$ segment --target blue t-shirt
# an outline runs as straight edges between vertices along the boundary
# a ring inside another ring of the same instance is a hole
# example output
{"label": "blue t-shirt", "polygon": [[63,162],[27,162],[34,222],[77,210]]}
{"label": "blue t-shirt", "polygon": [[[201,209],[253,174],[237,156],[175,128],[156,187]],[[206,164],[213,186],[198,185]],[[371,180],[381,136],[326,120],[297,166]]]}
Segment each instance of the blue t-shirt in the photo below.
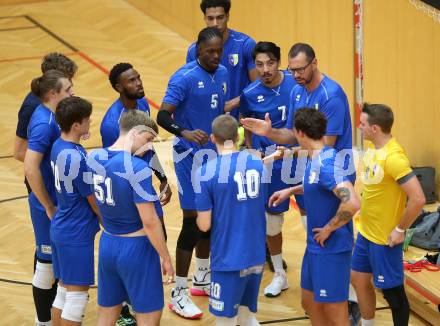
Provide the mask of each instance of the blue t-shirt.
{"label": "blue t-shirt", "polygon": [[265,202],[267,187],[267,183],[263,183],[266,171],[261,160],[251,155],[245,151],[220,156],[204,164],[198,171],[198,176],[205,175],[214,175],[206,181],[200,181],[200,188],[196,183],[196,206],[198,211],[212,210],[211,245],[211,269],[217,271],[236,271],[265,263],[265,241],[266,235]]}
{"label": "blue t-shirt", "polygon": [[[221,64],[227,68],[230,78],[230,98],[234,98],[240,95],[245,87],[250,84],[249,75],[249,71],[255,68],[255,64],[252,55],[256,44],[254,40],[246,34],[235,31],[231,29],[228,29],[229,33],[229,37],[223,45],[223,52],[221,60]],[[188,63],[197,59],[197,49],[196,42],[190,45],[187,53],[186,62]],[[231,115],[238,119],[239,108],[232,110]]]}
{"label": "blue t-shirt", "polygon": [[316,89],[309,93],[306,88],[300,85],[296,85],[292,90],[291,97],[291,107],[286,125],[286,128],[293,128],[294,124],[294,115],[297,109],[308,107],[320,110],[327,118],[327,125],[326,136],[337,136],[334,148],[345,155],[344,169],[351,172],[351,180],[354,182],[356,175],[352,150],[352,125],[348,100],[344,91],[340,85],[325,75],[324,78]]}
{"label": "blue t-shirt", "polygon": [[340,199],[333,193],[333,189],[341,182],[350,181],[350,177],[344,176],[343,165],[344,158],[339,156],[337,151],[333,148],[325,146],[316,157],[308,161],[306,168],[303,182],[304,192],[304,200],[307,213],[307,250],[315,254],[338,253],[352,250],[353,246],[353,225],[352,221],[333,231],[322,247],[314,239],[314,234],[311,229],[323,227],[334,217],[340,205]]}
{"label": "blue t-shirt", "polygon": [[[102,140],[103,148],[108,147],[114,144],[114,142],[118,139],[119,135],[119,124],[122,114],[128,110],[123,106],[122,102],[119,97],[110,107],[107,111],[102,120],[100,128],[100,132]],[[150,109],[147,100],[144,98],[137,100],[137,109],[144,112],[148,113],[150,116]]]}
{"label": "blue t-shirt", "polygon": [[51,163],[55,179],[55,185],[57,198],[58,202],[57,211],[51,223],[51,239],[56,242],[70,244],[80,244],[93,242],[95,235],[99,230],[99,224],[98,219],[94,213],[87,200],[88,195],[93,194],[93,190],[87,177],[88,168],[86,163],[87,159],[87,153],[81,145],[58,138],[53,145],[51,152]]}
{"label": "blue t-shirt", "polygon": [[[42,104],[40,104],[33,113],[28,127],[28,149],[43,154],[43,158],[40,165],[40,169],[44,185],[54,205],[57,205],[57,201],[53,174],[50,161],[50,155],[53,143],[60,137],[60,129],[55,119],[55,116],[53,112]],[[45,210],[32,191],[29,197],[30,204],[44,212]]]}
{"label": "blue t-shirt", "polygon": [[286,128],[293,128],[294,124],[294,115],[297,109],[308,107],[320,110],[327,117],[327,127],[326,136],[338,136],[334,148],[339,151],[345,149],[352,149],[352,126],[348,100],[344,91],[340,85],[325,75],[320,84],[316,89],[309,93],[306,88],[300,85],[296,85],[292,90],[291,97],[291,109],[289,112]]}
{"label": "blue t-shirt", "polygon": [[131,155],[127,152],[123,151],[113,151],[106,149],[100,149],[92,152],[89,156],[87,162],[89,169],[92,173],[94,192],[97,204],[102,216],[102,220],[104,228],[107,232],[117,235],[131,233],[144,228],[136,205],[138,203],[153,202],[159,200],[152,184],[151,170],[145,160]]}
{"label": "blue t-shirt", "polygon": [[[280,85],[273,88],[266,87],[260,80],[255,81],[245,88],[241,96],[240,103],[241,103],[240,112],[244,117],[251,117],[264,120],[265,118],[265,114],[268,113],[272,122],[272,127],[277,128],[285,128],[290,106],[290,95],[293,87],[297,84],[290,73],[283,71],[284,77]],[[282,144],[276,144],[265,136],[252,135],[252,147],[264,153],[269,156],[277,147],[272,145],[284,145]],[[265,152],[267,148],[269,151]]]}
{"label": "blue t-shirt", "polygon": [[[175,106],[174,117],[175,122],[182,127],[188,130],[200,129],[210,135],[212,131],[212,121],[220,115],[224,114],[224,107],[225,103],[229,98],[229,79],[228,72],[225,67],[221,65],[211,74],[201,67],[196,60],[186,64],[173,74],[169,81],[165,96],[162,102]],[[176,146],[185,149],[191,149],[195,151],[204,148],[216,149],[210,140],[205,146],[200,146],[181,137],[177,137],[178,142]]]}
{"label": "blue t-shirt", "polygon": [[[109,147],[115,143],[119,136],[120,131],[119,124],[122,114],[127,111],[119,98],[112,104],[105,114],[101,123],[100,132],[102,140],[103,147]],[[147,100],[144,98],[137,100],[137,109],[150,115],[150,109]],[[149,165],[154,155],[156,155],[154,151],[149,150],[142,157]],[[155,203],[156,211],[159,217],[163,217],[163,210],[161,205],[159,201]]]}
{"label": "blue t-shirt", "polygon": [[25,98],[19,110],[18,115],[18,120],[16,132],[17,136],[24,139],[28,139],[27,132],[31,117],[36,108],[41,104],[40,98],[29,92]]}

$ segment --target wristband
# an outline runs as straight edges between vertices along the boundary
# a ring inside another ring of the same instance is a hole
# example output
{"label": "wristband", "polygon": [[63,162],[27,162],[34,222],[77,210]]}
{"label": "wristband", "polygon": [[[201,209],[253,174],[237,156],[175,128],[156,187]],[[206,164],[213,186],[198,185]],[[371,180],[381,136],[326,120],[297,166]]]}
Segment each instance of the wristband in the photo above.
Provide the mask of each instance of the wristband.
{"label": "wristband", "polygon": [[401,229],[397,226],[396,225],[395,230],[400,233],[405,233],[405,229]]}
{"label": "wristband", "polygon": [[159,171],[153,169],[154,173],[161,183],[166,182],[167,182],[167,178],[165,174]]}

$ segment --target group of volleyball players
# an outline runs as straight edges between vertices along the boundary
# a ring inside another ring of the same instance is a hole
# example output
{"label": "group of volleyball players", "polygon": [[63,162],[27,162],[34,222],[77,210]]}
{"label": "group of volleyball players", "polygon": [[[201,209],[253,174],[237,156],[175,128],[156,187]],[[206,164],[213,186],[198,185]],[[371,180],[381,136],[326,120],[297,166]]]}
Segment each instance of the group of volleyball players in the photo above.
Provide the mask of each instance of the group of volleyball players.
{"label": "group of volleyball players", "polygon": [[[168,307],[177,314],[188,319],[202,319],[203,313],[189,296],[209,296],[209,311],[216,316],[216,325],[259,325],[255,316],[265,260],[273,266],[274,276],[263,292],[266,297],[276,297],[289,287],[282,252],[282,228],[290,197],[294,195],[307,231],[307,244],[301,268],[302,306],[314,325],[355,325],[359,320],[348,309],[350,281],[354,287],[362,318],[362,325],[374,325],[375,295],[372,284],[381,289],[390,305],[395,325],[407,325],[410,309],[404,292],[401,244],[405,233],[424,203],[424,195],[402,148],[391,135],[393,116],[391,109],[381,104],[364,104],[360,125],[364,138],[371,141],[360,176],[365,185],[361,201],[354,190],[356,175],[352,150],[352,125],[347,97],[340,85],[319,71],[313,47],[305,43],[295,43],[288,53],[288,70],[281,70],[281,49],[272,42],[256,42],[248,36],[227,27],[231,3],[227,0],[203,0],[200,5],[207,27],[200,31],[196,42],[189,47],[186,63],[171,76],[156,121],[152,120],[139,72],[130,63],[120,62],[109,73],[110,86],[120,95],[107,111],[101,123],[102,148],[87,153],[79,141],[88,138],[93,104],[73,95],[72,79],[77,71],[77,64],[62,54],[52,53],[43,58],[41,77],[35,78],[20,110],[14,156],[24,163],[30,210],[36,241],[33,293],[36,310],[36,325],[78,325],[82,322],[88,299],[88,289],[94,282],[94,239],[101,226],[98,274],[99,325],[159,325],[164,304],[163,284],[174,283]],[[170,201],[172,192],[152,144],[159,131],[157,124],[176,136],[173,142],[173,158],[183,225],[177,240],[175,271],[166,243],[166,229],[162,207]],[[359,210],[358,237],[354,244],[352,218]],[[189,269],[195,247],[195,266],[191,288],[188,284]],[[159,179],[160,186],[154,190],[152,174]],[[240,123],[244,128],[244,139],[240,137]],[[129,306],[137,317],[131,316]]]}

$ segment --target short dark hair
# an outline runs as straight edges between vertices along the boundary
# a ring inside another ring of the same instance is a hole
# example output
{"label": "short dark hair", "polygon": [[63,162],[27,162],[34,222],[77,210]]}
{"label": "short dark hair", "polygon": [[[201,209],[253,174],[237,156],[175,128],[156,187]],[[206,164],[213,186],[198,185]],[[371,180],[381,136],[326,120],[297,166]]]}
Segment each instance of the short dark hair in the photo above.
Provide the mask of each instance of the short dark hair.
{"label": "short dark hair", "polygon": [[215,38],[219,38],[222,39],[222,34],[218,28],[214,27],[206,27],[199,32],[198,37],[196,44],[197,48],[201,45],[200,44],[207,42],[207,41]]}
{"label": "short dark hair", "polygon": [[378,125],[381,129],[383,133],[390,134],[393,125],[394,119],[393,112],[389,106],[382,104],[372,104],[364,103],[362,108],[362,112],[368,115],[368,123],[371,125]]}
{"label": "short dark hair", "polygon": [[109,80],[112,87],[117,91],[116,87],[115,87],[118,82],[119,82],[119,78],[122,73],[128,70],[133,68],[133,66],[129,63],[119,63],[115,65],[114,65],[109,74]]}
{"label": "short dark hair", "polygon": [[294,119],[294,125],[296,130],[304,132],[308,137],[314,140],[320,140],[326,133],[327,124],[327,120],[324,114],[314,108],[300,108],[295,112]]}
{"label": "short dark hair", "polygon": [[280,47],[279,47],[275,44],[276,43],[263,41],[264,42],[258,42],[256,45],[252,54],[253,60],[257,59],[256,58],[257,54],[262,53],[267,54],[270,58],[275,60],[280,61],[281,57]]}
{"label": "short dark hair", "polygon": [[312,60],[315,59],[315,53],[313,49],[309,44],[303,43],[297,43],[293,45],[289,51],[288,57],[290,58],[294,58],[301,52],[305,54],[308,60]]}
{"label": "short dark hair", "polygon": [[121,133],[125,133],[129,132],[132,128],[139,128],[146,127],[154,131],[156,137],[158,133],[158,127],[154,120],[150,118],[150,116],[145,112],[138,110],[129,110],[122,114],[119,125]]}
{"label": "short dark hair", "polygon": [[225,13],[228,14],[230,10],[231,6],[231,4],[230,0],[202,0],[200,7],[203,13],[206,14],[206,10],[207,8],[220,7],[224,8]]}
{"label": "short dark hair", "polygon": [[56,70],[49,70],[45,72],[44,71],[43,75],[32,80],[31,85],[31,91],[34,95],[38,97],[44,102],[46,99],[46,94],[51,90],[55,90],[57,93],[61,91],[62,85],[61,79],[64,78],[69,79],[63,72]]}
{"label": "short dark hair", "polygon": [[222,144],[229,140],[235,143],[237,139],[238,133],[238,124],[237,120],[233,117],[229,115],[221,115],[213,120],[212,125],[212,132],[218,142]]}
{"label": "short dark hair", "polygon": [[86,100],[76,96],[71,96],[73,97],[68,97],[59,102],[56,108],[55,113],[55,117],[57,122],[60,127],[61,131],[66,132],[66,133],[70,131],[73,124],[76,123],[81,123],[85,119],[90,117],[92,112],[92,104]]}
{"label": "short dark hair", "polygon": [[41,70],[43,74],[49,70],[57,70],[62,72],[68,77],[66,78],[72,79],[76,72],[78,68],[75,62],[66,56],[60,53],[54,52],[45,55],[41,64]]}

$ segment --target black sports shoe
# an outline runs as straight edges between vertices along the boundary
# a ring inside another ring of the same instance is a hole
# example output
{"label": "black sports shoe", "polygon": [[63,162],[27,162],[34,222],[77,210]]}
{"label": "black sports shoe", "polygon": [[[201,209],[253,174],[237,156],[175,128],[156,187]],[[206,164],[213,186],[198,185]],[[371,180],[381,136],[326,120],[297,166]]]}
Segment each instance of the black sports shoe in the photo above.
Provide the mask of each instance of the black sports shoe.
{"label": "black sports shoe", "polygon": [[131,314],[129,309],[128,305],[124,305],[121,310],[121,312],[120,316],[116,322],[116,326],[133,326],[137,325],[135,317]]}
{"label": "black sports shoe", "polygon": [[348,308],[349,320],[352,326],[357,326],[360,320],[361,320],[361,316],[359,306],[357,302],[352,301],[348,301]]}

